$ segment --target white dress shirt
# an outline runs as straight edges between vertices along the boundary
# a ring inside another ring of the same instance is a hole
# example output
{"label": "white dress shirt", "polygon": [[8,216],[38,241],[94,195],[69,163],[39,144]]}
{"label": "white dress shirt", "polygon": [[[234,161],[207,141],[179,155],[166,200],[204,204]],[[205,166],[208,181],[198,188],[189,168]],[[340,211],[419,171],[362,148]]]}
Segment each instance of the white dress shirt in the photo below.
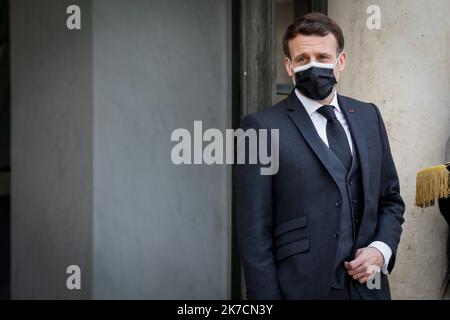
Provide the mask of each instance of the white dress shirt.
{"label": "white dress shirt", "polygon": [[[297,96],[300,101],[306,110],[311,119],[318,134],[325,144],[329,147],[329,145],[326,133],[326,125],[328,120],[322,115],[317,111],[323,105],[316,101],[304,96],[297,90],[295,90]],[[334,97],[329,105],[334,106],[335,113],[338,120],[341,124],[345,131],[349,144],[352,155],[354,154],[352,139],[348,124],[339,106],[337,98],[337,93],[335,93]],[[392,252],[391,248],[385,243],[381,241],[374,241],[368,246],[378,249],[384,257],[384,264],[381,270],[384,274],[388,273],[387,269]]]}

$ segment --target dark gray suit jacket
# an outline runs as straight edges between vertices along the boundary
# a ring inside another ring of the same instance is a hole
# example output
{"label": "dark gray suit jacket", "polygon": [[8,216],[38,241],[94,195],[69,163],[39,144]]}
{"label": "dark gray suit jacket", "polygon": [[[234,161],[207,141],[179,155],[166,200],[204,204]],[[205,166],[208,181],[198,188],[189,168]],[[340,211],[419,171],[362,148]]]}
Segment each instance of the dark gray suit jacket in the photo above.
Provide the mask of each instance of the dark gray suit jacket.
{"label": "dark gray suit jacket", "polygon": [[[241,129],[279,129],[279,172],[272,176],[260,175],[260,164],[238,164],[235,169],[237,218],[237,232],[240,252],[249,299],[326,299],[332,284],[337,243],[335,235],[339,230],[341,209],[336,204],[342,196],[337,185],[334,158],[330,157],[309,116],[293,91],[288,98],[265,110],[245,116],[241,124]],[[338,95],[338,102],[346,118],[360,159],[364,197],[364,209],[356,241],[356,248],[362,248],[377,240],[386,243],[393,251],[389,266],[389,272],[393,269],[403,223],[404,204],[400,194],[398,177],[392,157],[385,127],[378,108],[374,105]],[[388,279],[384,274],[381,278],[381,289],[369,290],[366,285],[355,284],[364,299],[390,299]],[[282,233],[284,244],[277,243]]]}

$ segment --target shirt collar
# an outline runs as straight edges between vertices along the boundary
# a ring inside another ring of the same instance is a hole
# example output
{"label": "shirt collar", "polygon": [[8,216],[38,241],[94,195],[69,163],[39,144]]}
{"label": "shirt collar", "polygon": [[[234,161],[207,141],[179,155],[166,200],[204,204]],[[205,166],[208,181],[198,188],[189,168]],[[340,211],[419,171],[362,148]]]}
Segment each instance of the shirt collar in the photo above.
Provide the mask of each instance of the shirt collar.
{"label": "shirt collar", "polygon": [[[315,112],[321,107],[323,106],[323,105],[314,100],[311,99],[301,94],[299,90],[295,88],[295,92],[298,98],[310,116]],[[338,103],[337,96],[337,91],[335,91],[334,97],[329,105],[330,105],[334,106],[336,110],[341,114],[341,110]]]}

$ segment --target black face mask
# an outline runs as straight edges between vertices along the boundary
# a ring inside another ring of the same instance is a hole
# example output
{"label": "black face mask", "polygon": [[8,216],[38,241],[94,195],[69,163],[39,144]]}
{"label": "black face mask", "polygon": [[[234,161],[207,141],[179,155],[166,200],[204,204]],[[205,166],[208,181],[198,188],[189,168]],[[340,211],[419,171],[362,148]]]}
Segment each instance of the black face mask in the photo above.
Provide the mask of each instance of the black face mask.
{"label": "black face mask", "polygon": [[325,99],[332,93],[334,86],[337,82],[337,81],[334,75],[333,69],[336,64],[326,64],[313,62],[305,66],[298,67],[293,69],[295,73],[295,86],[304,96],[317,101]]}

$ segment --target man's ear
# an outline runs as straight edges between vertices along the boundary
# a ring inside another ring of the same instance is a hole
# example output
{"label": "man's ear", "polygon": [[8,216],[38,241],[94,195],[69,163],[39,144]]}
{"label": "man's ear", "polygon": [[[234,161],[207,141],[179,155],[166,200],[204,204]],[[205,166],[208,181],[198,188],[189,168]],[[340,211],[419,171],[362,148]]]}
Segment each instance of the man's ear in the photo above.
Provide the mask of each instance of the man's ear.
{"label": "man's ear", "polygon": [[343,51],[340,55],[338,63],[338,68],[339,72],[343,72],[345,68],[346,64],[346,61],[347,55],[345,51]]}
{"label": "man's ear", "polygon": [[286,71],[290,78],[293,78],[294,77],[294,73],[292,69],[292,66],[288,57],[285,57],[284,60]]}

